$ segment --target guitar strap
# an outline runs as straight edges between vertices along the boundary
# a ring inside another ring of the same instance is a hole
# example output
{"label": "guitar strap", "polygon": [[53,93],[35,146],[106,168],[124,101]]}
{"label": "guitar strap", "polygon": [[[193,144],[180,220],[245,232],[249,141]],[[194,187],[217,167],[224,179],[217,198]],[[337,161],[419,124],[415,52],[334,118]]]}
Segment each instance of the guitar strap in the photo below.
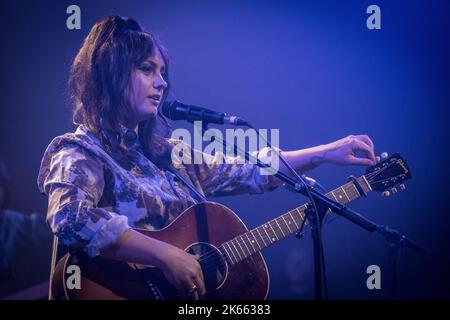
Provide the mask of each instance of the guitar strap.
{"label": "guitar strap", "polygon": [[197,237],[199,242],[209,242],[209,234],[208,229],[207,216],[205,213],[205,208],[204,204],[207,200],[193,185],[184,179],[174,167],[171,164],[168,168],[170,172],[174,174],[189,190],[191,195],[197,203],[195,207],[195,213],[197,225]]}
{"label": "guitar strap", "polygon": [[197,238],[199,242],[204,242],[208,243],[210,242],[209,235],[207,217],[205,210],[205,203],[201,203],[196,205],[195,208],[195,212],[197,227]]}

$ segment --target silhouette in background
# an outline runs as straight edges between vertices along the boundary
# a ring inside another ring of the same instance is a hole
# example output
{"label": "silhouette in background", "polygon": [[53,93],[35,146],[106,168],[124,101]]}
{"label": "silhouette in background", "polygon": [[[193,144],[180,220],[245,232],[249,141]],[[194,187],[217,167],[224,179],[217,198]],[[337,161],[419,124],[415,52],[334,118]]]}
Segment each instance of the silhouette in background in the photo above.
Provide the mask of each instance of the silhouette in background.
{"label": "silhouette in background", "polygon": [[48,280],[48,271],[50,263],[52,234],[42,215],[35,213],[28,215],[15,211],[9,208],[9,202],[11,195],[11,179],[9,175],[4,162],[0,159],[0,297],[4,297],[18,291]]}

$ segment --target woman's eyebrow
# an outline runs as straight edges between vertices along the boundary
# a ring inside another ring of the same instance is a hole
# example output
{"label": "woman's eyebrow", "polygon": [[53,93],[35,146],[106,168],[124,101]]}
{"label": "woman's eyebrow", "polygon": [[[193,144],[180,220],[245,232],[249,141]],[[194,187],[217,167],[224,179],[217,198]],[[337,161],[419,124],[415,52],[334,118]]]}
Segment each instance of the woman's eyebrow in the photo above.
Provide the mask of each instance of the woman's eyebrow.
{"label": "woman's eyebrow", "polygon": [[[145,61],[144,62],[144,63],[148,63],[152,65],[154,67],[158,67],[158,64],[154,61],[149,59]],[[162,66],[161,64],[161,69],[165,69],[165,64],[163,64]]]}

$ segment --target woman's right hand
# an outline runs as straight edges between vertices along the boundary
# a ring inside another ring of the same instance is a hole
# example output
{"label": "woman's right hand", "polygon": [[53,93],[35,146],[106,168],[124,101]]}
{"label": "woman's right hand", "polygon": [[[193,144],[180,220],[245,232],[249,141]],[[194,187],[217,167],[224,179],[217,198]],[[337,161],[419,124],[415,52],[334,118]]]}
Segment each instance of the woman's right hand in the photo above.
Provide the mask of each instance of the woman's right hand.
{"label": "woman's right hand", "polygon": [[147,236],[133,229],[128,229],[114,244],[102,249],[101,255],[107,258],[132,263],[147,265],[153,265],[162,270],[168,281],[176,287],[184,299],[198,299],[205,294],[205,290],[203,274],[198,260],[199,256],[192,255],[170,244]]}
{"label": "woman's right hand", "polygon": [[192,299],[197,300],[205,294],[205,288],[203,274],[199,262],[198,263],[199,256],[192,255],[174,246],[167,244],[167,248],[165,248],[164,256],[161,260],[161,268],[165,276],[170,283],[176,287],[184,299]]}

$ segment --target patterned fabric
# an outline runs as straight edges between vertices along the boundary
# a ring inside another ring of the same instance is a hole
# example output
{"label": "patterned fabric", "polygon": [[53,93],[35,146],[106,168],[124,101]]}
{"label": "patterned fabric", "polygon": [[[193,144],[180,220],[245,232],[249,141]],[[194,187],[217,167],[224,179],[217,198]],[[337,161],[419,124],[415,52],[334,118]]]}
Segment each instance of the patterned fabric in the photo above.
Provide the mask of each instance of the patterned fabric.
{"label": "patterned fabric", "polygon": [[[133,131],[122,128],[121,134],[106,141],[116,141],[116,144],[103,143],[81,124],[74,133],[67,133],[54,139],[47,148],[43,157],[38,177],[38,186],[40,191],[49,197],[47,221],[62,243],[72,249],[84,249],[91,258],[98,255],[101,249],[116,241],[130,227],[154,230],[162,228],[195,202],[188,190],[170,171],[160,169],[143,154],[137,135]],[[197,164],[174,164],[179,174],[198,189],[204,196],[213,196],[246,193],[261,193],[275,188],[279,184],[274,177],[261,174],[260,169],[249,163],[239,164],[238,158],[231,158],[217,152],[207,163]],[[261,150],[257,156],[266,163],[271,162],[271,150],[266,148]],[[169,144],[176,145],[184,142],[170,139]],[[195,155],[201,151],[188,149]],[[218,163],[222,158],[227,161]]]}

